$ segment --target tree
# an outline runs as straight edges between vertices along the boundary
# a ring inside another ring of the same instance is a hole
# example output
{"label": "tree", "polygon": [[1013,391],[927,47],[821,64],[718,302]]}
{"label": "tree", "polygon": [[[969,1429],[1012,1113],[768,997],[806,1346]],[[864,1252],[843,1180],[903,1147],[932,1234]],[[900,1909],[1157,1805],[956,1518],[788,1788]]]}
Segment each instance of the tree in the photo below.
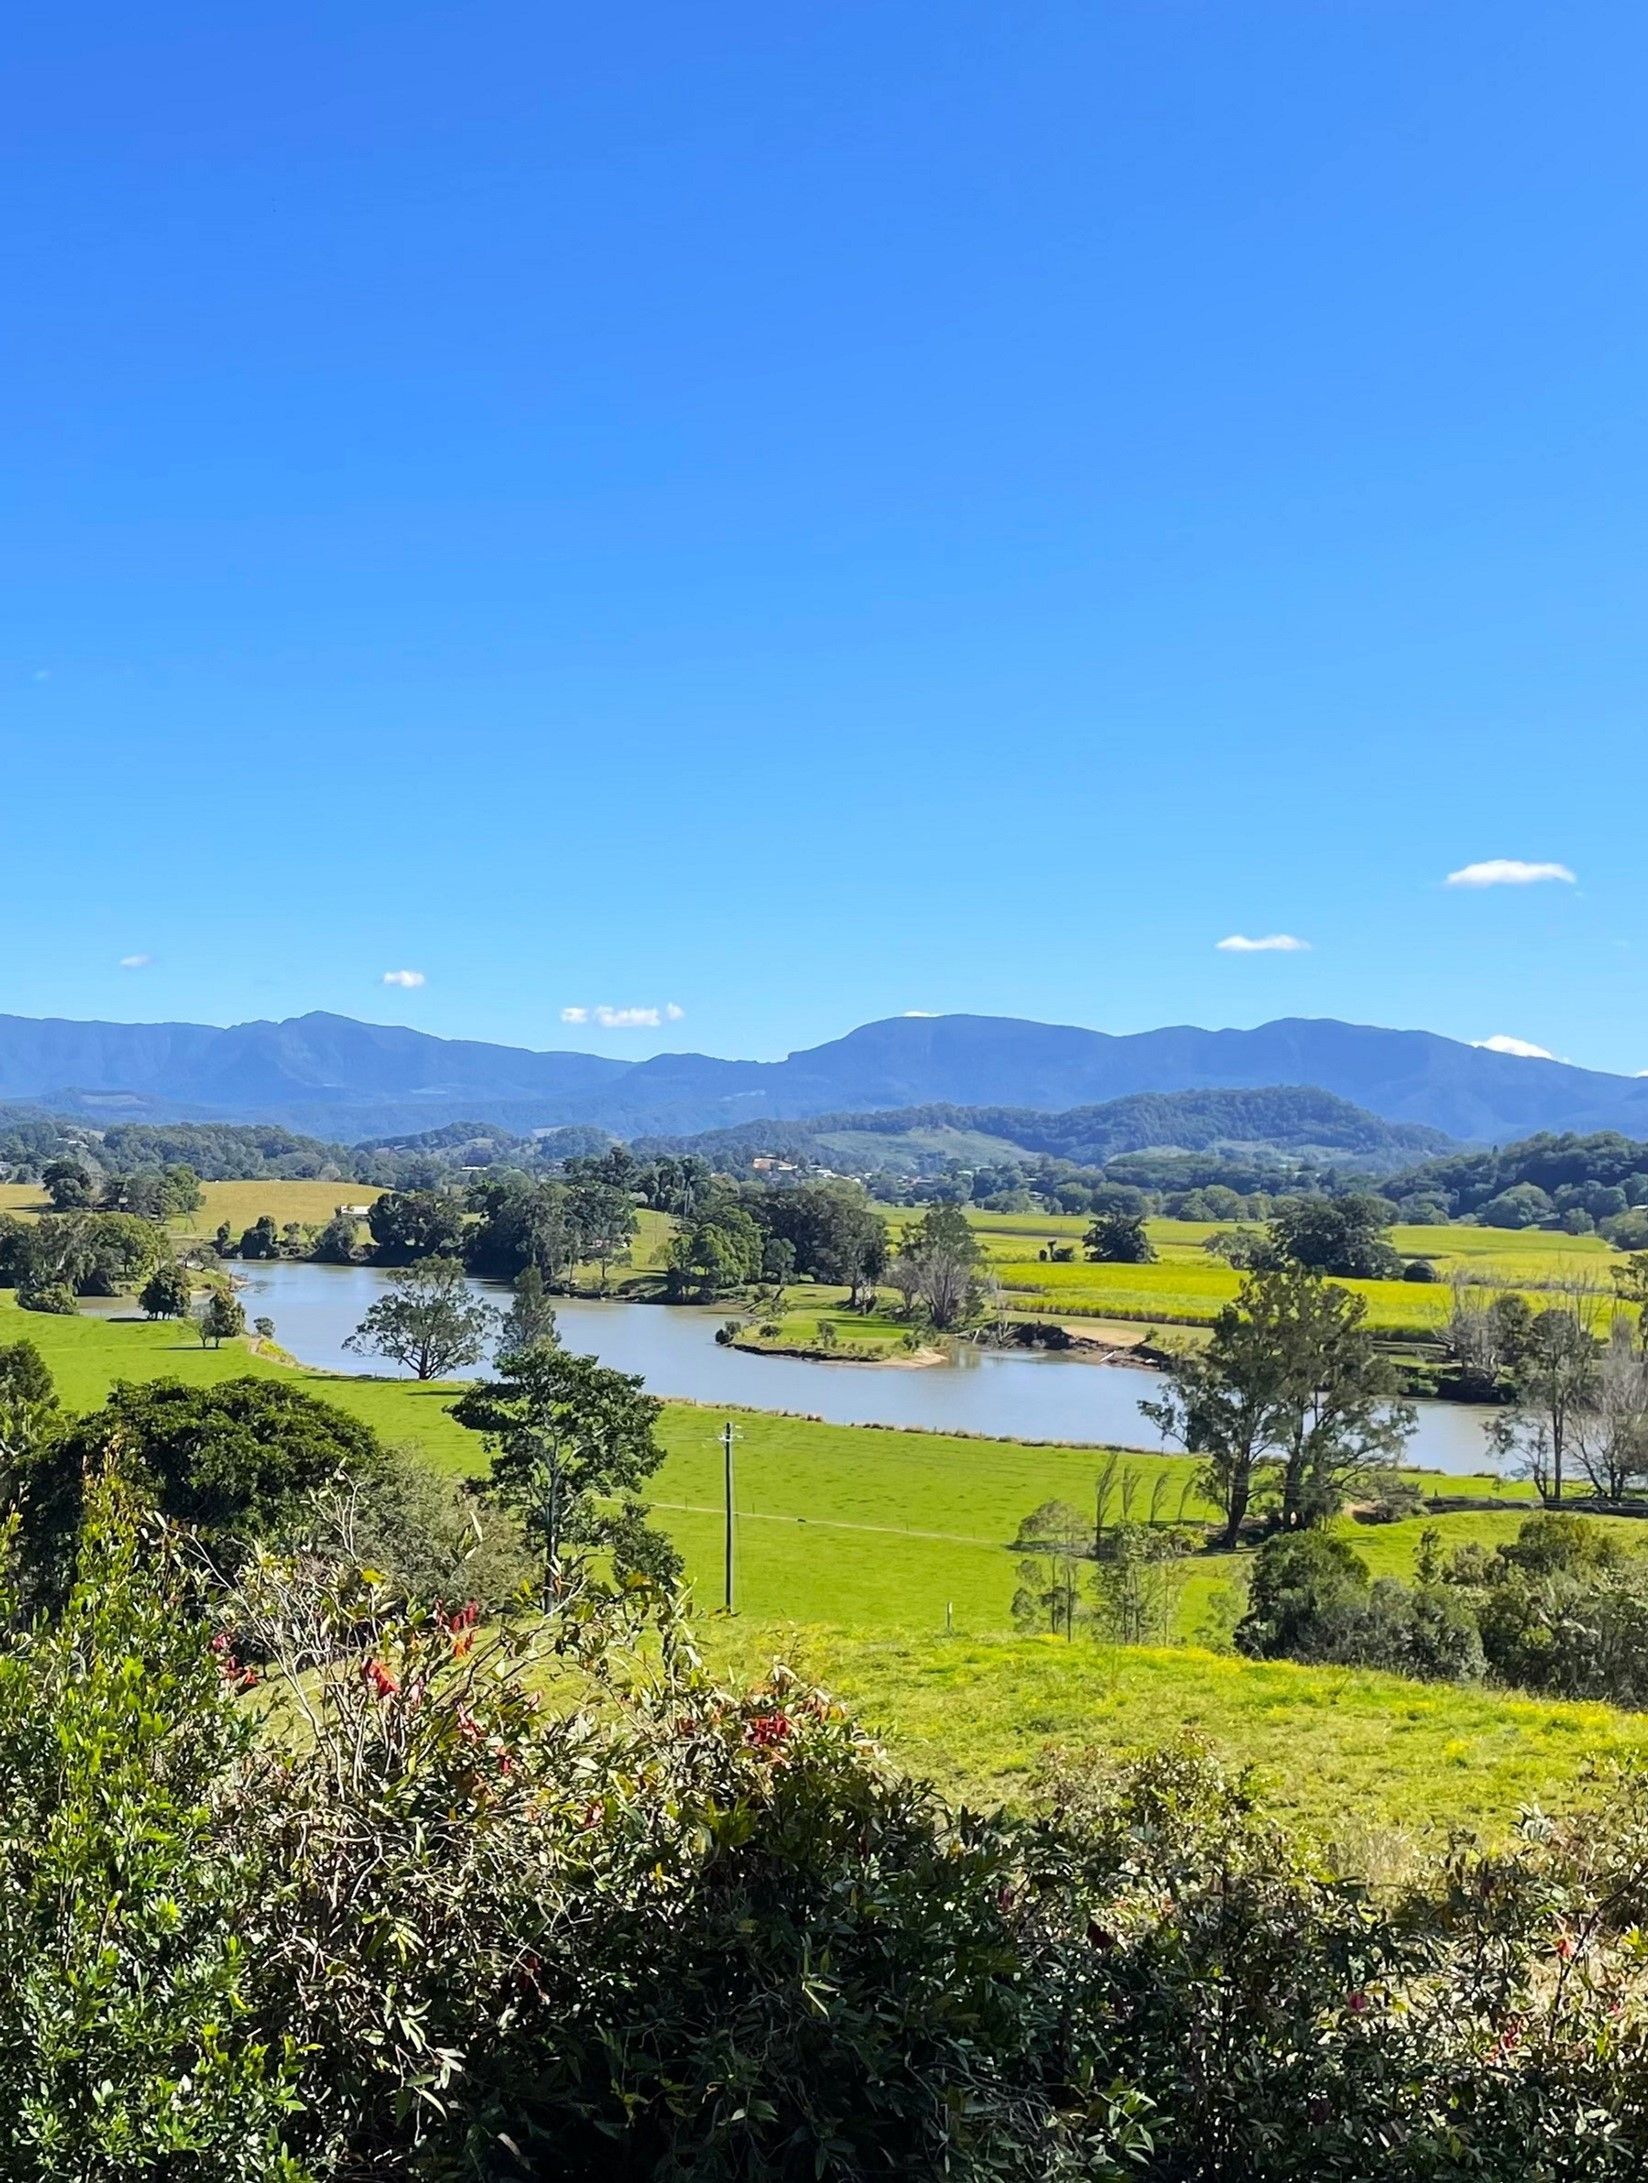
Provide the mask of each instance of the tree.
{"label": "tree", "polygon": [[1630,1324],[1623,1316],[1616,1318],[1596,1368],[1595,1379],[1588,1396],[1573,1414],[1572,1439],[1578,1459],[1595,1493],[1604,1500],[1623,1501],[1634,1483],[1648,1473],[1648,1360],[1635,1342]]}
{"label": "tree", "polygon": [[11,1253],[19,1290],[64,1286],[77,1294],[112,1296],[137,1288],[168,1252],[164,1234],[150,1223],[128,1214],[74,1214],[44,1216],[27,1227]]}
{"label": "tree", "polygon": [[1301,1270],[1255,1277],[1282,1366],[1282,1465],[1280,1517],[1285,1530],[1323,1522],[1339,1511],[1355,1484],[1395,1465],[1416,1423],[1413,1407],[1399,1400],[1396,1367],[1378,1353],[1366,1324],[1366,1299]]}
{"label": "tree", "polygon": [[[340,1478],[366,1479],[382,1472],[386,1457],[373,1432],[346,1414],[289,1384],[245,1376],[200,1389],[172,1379],[120,1385],[100,1410],[69,1422],[36,1397],[33,1437],[6,1467],[6,1500],[17,1521],[19,1574],[30,1604],[55,1608],[68,1596],[89,1481],[115,1473],[143,1504],[197,1532],[221,1571],[236,1560],[250,1539],[291,1526],[318,1489]],[[0,1416],[4,1415],[4,1375],[0,1372]]]}
{"label": "tree", "polygon": [[196,1320],[201,1346],[220,1347],[223,1340],[237,1338],[244,1334],[246,1325],[244,1308],[229,1289],[214,1286],[207,1295]]}
{"label": "tree", "polygon": [[1288,1413],[1285,1353],[1277,1334],[1274,1295],[1255,1280],[1247,1281],[1236,1302],[1220,1311],[1206,1348],[1177,1354],[1164,1370],[1165,1396],[1140,1403],[1141,1412],[1168,1438],[1203,1459],[1200,1488],[1226,1515],[1221,1545],[1235,1548],[1266,1466],[1278,1458]]}
{"label": "tree", "polygon": [[[857,1185],[839,1182],[812,1182],[788,1188],[763,1190],[749,1201],[767,1235],[760,1272],[763,1279],[784,1282],[799,1274],[823,1283],[848,1287],[855,1306],[879,1279],[886,1262],[886,1227]],[[786,1265],[782,1249],[788,1243],[792,1254]]]}
{"label": "tree", "polygon": [[1102,1263],[1147,1264],[1156,1263],[1157,1253],[1146,1232],[1143,1216],[1120,1211],[1100,1213],[1087,1231],[1085,1242],[1089,1259]]}
{"label": "tree", "polygon": [[469,1290],[462,1265],[454,1258],[431,1256],[392,1276],[385,1292],[342,1346],[357,1354],[383,1356],[411,1371],[420,1382],[449,1375],[463,1366],[476,1362],[483,1354],[497,1315],[492,1308]]}
{"label": "tree", "polygon": [[90,1170],[78,1159],[61,1158],[49,1162],[42,1172],[42,1182],[55,1209],[60,1212],[88,1210],[96,1197],[96,1180]]}
{"label": "tree", "polygon": [[1235,1545],[1259,1481],[1274,1478],[1284,1529],[1322,1522],[1336,1512],[1357,1482],[1396,1461],[1415,1423],[1411,1407],[1399,1402],[1394,1369],[1377,1352],[1365,1324],[1366,1302],[1344,1289],[1295,1268],[1249,1276],[1233,1305],[1221,1312],[1207,1348],[1176,1361],[1167,1372],[1168,1395],[1139,1407],[1166,1436],[1207,1459],[1201,1483],[1227,1516],[1223,1544]]}
{"label": "tree", "polygon": [[684,1295],[691,1289],[701,1301],[711,1301],[760,1278],[764,1237],[751,1215],[736,1203],[715,1204],[705,1217],[673,1238],[666,1257],[666,1272],[671,1294]]}
{"label": "tree", "polygon": [[280,1238],[273,1215],[263,1214],[240,1237],[239,1254],[242,1259],[253,1261],[273,1261],[281,1256]]}
{"label": "tree", "polygon": [[1265,1543],[1255,1560],[1250,1583],[1248,1611],[1234,1633],[1237,1648],[1251,1657],[1318,1658],[1348,1611],[1361,1605],[1371,1588],[1368,1566],[1345,1541],[1331,1532],[1318,1530],[1302,1535],[1277,1534]]}
{"label": "tree", "polygon": [[317,1231],[312,1248],[312,1258],[321,1263],[346,1265],[354,1262],[357,1252],[358,1222],[353,1214],[338,1209]]}
{"label": "tree", "polygon": [[964,1323],[976,1311],[979,1294],[978,1271],[984,1254],[960,1207],[940,1203],[929,1208],[921,1221],[905,1231],[888,1277],[907,1299],[907,1308],[924,1310],[934,1328],[943,1331]]}
{"label": "tree", "polygon": [[82,1475],[112,1467],[140,1497],[171,1521],[183,1523],[220,1545],[279,1532],[296,1520],[314,1493],[342,1479],[367,1481],[384,1475],[388,1459],[375,1433],[347,1413],[285,1381],[247,1375],[202,1388],[167,1379],[119,1386],[101,1409],[77,1421],[64,1446],[64,1464]]}
{"label": "tree", "polygon": [[1183,1562],[1193,1547],[1184,1528],[1126,1518],[1103,1531],[1093,1574],[1096,1619],[1105,1634],[1120,1644],[1169,1643],[1180,1593]]}
{"label": "tree", "polygon": [[1522,1183],[1509,1188],[1478,1208],[1476,1219],[1480,1225],[1511,1230],[1519,1230],[1535,1226],[1552,1218],[1555,1212],[1554,1202],[1545,1191],[1530,1183]]}
{"label": "tree", "polygon": [[51,1373],[36,1347],[26,1340],[0,1346],[0,1471],[4,1478],[4,1507],[14,1508],[25,1485],[29,1467],[62,1426],[63,1414]]}
{"label": "tree", "polygon": [[558,1340],[557,1321],[542,1274],[535,1265],[529,1265],[515,1279],[511,1306],[502,1321],[499,1332],[498,1351],[500,1355],[510,1355],[542,1345],[554,1345]]}
{"label": "tree", "polygon": [[581,1175],[569,1186],[568,1213],[577,1241],[578,1256],[598,1264],[600,1293],[607,1293],[610,1263],[629,1251],[637,1224],[635,1204],[630,1191],[599,1173]]}
{"label": "tree", "polygon": [[1442,1337],[1453,1365],[1454,1383],[1464,1400],[1497,1401],[1521,1356],[1531,1315],[1522,1298],[1511,1293],[1490,1301],[1479,1286],[1458,1279],[1453,1284],[1452,1307]]}
{"label": "tree", "polygon": [[564,1286],[570,1278],[581,1244],[571,1215],[570,1194],[565,1183],[554,1179],[534,1181],[516,1173],[480,1179],[470,1190],[470,1206],[480,1217],[466,1239],[465,1259],[473,1268],[510,1281],[529,1265],[537,1268],[550,1287]]}
{"label": "tree", "polygon": [[462,1255],[465,1238],[463,1207],[457,1198],[440,1190],[385,1191],[369,1207],[368,1224],[378,1260],[385,1263],[409,1263],[432,1258],[454,1258]]}
{"label": "tree", "polygon": [[199,1177],[193,1166],[185,1161],[166,1164],[162,1172],[165,1195],[165,1212],[168,1217],[184,1217],[199,1211],[204,1201]]}
{"label": "tree", "polygon": [[1270,1224],[1269,1239],[1277,1259],[1316,1273],[1344,1278],[1394,1278],[1400,1270],[1400,1259],[1385,1237],[1395,1210],[1386,1200],[1363,1193],[1339,1197],[1317,1196],[1286,1198],[1278,1206]]}
{"label": "tree", "polygon": [[612,1553],[616,1575],[674,1576],[679,1568],[671,1548],[648,1529],[634,1490],[656,1471],[665,1454],[655,1434],[662,1403],[645,1393],[642,1380],[541,1342],[500,1358],[498,1379],[471,1387],[451,1408],[459,1423],[481,1435],[491,1455],[490,1487],[499,1500],[519,1513],[544,1568],[546,1602],[564,1593],[572,1569],[600,1547]]}
{"label": "tree", "polygon": [[186,1318],[190,1308],[191,1286],[188,1272],[174,1260],[167,1260],[158,1265],[140,1292],[139,1304],[149,1318]]}
{"label": "tree", "polygon": [[1044,1502],[1022,1520],[1012,1550],[1021,1557],[1017,1570],[1019,1583],[1012,1602],[1013,1619],[1023,1629],[1046,1629],[1071,1639],[1081,1614],[1080,1576],[1093,1550],[1093,1532],[1087,1518],[1069,1503],[1054,1499]]}
{"label": "tree", "polygon": [[1565,1487],[1567,1459],[1578,1420],[1594,1399],[1600,1374],[1599,1348],[1575,1303],[1548,1308],[1534,1315],[1514,1371],[1515,1405],[1509,1412],[1494,1419],[1488,1431],[1497,1453],[1518,1463],[1546,1502],[1561,1503]]}

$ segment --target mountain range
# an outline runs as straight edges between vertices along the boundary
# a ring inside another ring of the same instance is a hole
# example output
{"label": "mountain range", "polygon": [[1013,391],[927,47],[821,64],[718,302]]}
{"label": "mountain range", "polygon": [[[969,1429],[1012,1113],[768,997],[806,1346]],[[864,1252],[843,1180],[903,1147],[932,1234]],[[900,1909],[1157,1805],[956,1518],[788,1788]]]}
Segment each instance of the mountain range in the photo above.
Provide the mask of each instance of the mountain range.
{"label": "mountain range", "polygon": [[637,1061],[439,1038],[408,1028],[318,1014],[236,1025],[128,1024],[0,1016],[0,1097],[92,1120],[262,1120],[346,1141],[477,1117],[519,1130],[588,1122],[624,1136],[699,1132],[752,1121],[947,1103],[1063,1111],[1137,1093],[1289,1085],[1325,1089],[1393,1122],[1419,1123],[1465,1141],[1494,1144],[1544,1130],[1613,1130],[1648,1138],[1648,1082],[1472,1046],[1434,1034],[1295,1017],[1240,1031],[1178,1027],[1121,1035],[1009,1018],[964,1015],[888,1018],[772,1063],[672,1052]]}

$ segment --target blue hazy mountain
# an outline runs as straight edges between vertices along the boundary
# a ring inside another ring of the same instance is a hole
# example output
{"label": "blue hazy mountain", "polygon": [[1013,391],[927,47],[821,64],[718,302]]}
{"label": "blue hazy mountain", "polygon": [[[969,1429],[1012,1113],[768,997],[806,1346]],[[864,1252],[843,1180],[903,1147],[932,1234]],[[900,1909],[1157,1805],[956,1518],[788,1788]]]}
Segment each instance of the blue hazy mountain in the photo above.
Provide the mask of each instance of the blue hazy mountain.
{"label": "blue hazy mountain", "polygon": [[938,1104],[1068,1110],[1137,1093],[1285,1085],[1319,1087],[1393,1122],[1420,1123],[1462,1140],[1497,1143],[1544,1130],[1615,1130],[1648,1138],[1648,1081],[1498,1053],[1430,1033],[1288,1018],[1243,1031],[1176,1027],[1123,1035],[986,1015],[886,1019],[771,1063],[672,1052],[633,1062],[576,1052],[531,1051],[319,1014],[221,1027],[181,1024],[136,1025],[0,1016],[0,1100],[34,1103],[90,1119],[263,1119],[339,1140],[429,1127],[475,1116],[520,1129],[585,1122],[625,1135],[701,1132],[743,1122]]}

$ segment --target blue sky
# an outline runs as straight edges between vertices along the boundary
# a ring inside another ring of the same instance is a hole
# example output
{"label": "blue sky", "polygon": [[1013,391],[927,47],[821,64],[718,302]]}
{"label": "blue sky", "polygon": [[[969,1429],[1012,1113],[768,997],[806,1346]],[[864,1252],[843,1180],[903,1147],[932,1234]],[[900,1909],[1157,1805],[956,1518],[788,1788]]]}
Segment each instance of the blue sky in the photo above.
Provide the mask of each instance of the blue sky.
{"label": "blue sky", "polygon": [[[1408,0],[1122,0],[756,5],[254,5],[32,10],[11,26],[0,210],[9,303],[0,342],[0,697],[9,942],[0,953],[0,1010],[224,1021],[320,1008],[520,1043],[774,1055],[900,1010],[1004,1012],[1123,1029],[1312,1014],[1514,1037],[1599,1067],[1648,1070],[1642,835],[1648,572],[1648,157],[1640,124],[1648,19],[1640,5]],[[1572,877],[1449,886],[1448,875],[1496,859],[1562,866]],[[1219,949],[1283,934],[1306,948]]]}

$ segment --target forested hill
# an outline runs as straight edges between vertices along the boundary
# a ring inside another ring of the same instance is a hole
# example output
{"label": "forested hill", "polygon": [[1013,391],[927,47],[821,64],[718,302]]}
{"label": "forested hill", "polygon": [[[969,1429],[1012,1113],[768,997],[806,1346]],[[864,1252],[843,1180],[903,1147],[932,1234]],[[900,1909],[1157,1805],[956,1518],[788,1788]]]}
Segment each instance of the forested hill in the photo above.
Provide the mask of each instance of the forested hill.
{"label": "forested hill", "polygon": [[828,1114],[797,1122],[759,1122],[684,1137],[639,1139],[637,1152],[694,1152],[718,1164],[741,1163],[761,1154],[862,1166],[908,1167],[939,1155],[1014,1151],[1095,1168],[1124,1154],[1145,1151],[1276,1151],[1298,1159],[1392,1168],[1452,1148],[1444,1133],[1417,1124],[1391,1124],[1331,1094],[1309,1087],[1273,1087],[1138,1095],[1050,1114],[1026,1108],[930,1104],[888,1111]]}
{"label": "forested hill", "polygon": [[1428,1200],[1437,1217],[1462,1218],[1508,1228],[1564,1224],[1575,1227],[1616,1223],[1629,1210],[1633,1213],[1632,1239],[1643,1225],[1635,1209],[1648,1207],[1648,1143],[1609,1132],[1587,1135],[1547,1133],[1488,1151],[1460,1151],[1421,1164],[1392,1178],[1385,1188],[1406,1204]]}

